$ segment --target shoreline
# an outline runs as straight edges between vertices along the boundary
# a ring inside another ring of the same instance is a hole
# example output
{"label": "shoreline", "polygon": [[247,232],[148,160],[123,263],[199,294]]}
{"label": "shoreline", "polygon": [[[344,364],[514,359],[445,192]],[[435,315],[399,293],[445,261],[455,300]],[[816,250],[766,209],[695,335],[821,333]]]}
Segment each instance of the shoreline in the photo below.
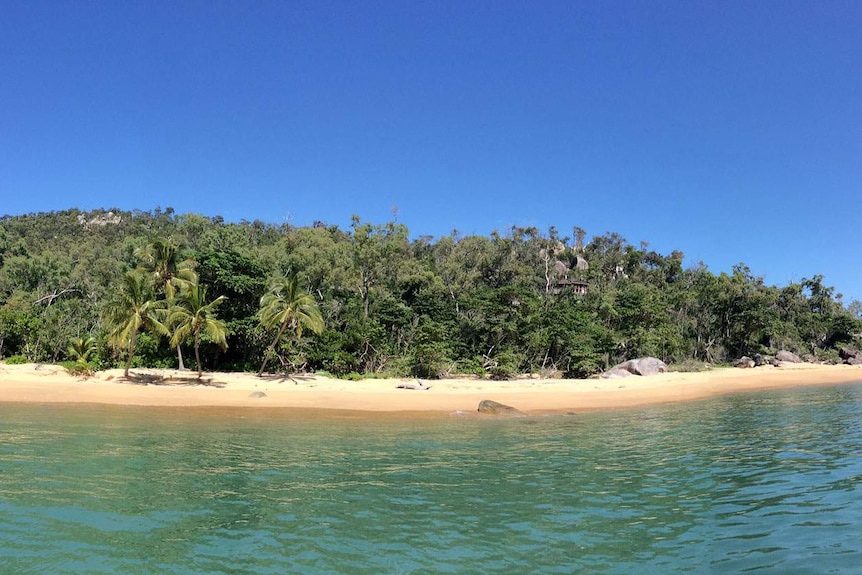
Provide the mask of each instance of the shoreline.
{"label": "shoreline", "polygon": [[[560,414],[629,408],[694,400],[741,392],[804,386],[862,382],[862,366],[794,364],[779,367],[765,366],[751,369],[717,368],[703,372],[675,372],[646,377],[634,376],[621,379],[523,379],[504,381],[473,379],[425,380],[430,389],[399,389],[397,385],[414,383],[415,379],[376,379],[348,381],[310,375],[257,377],[246,373],[204,373],[205,384],[197,384],[196,373],[153,369],[132,369],[135,381],[123,380],[122,370],[106,370],[87,378],[72,377],[60,365],[10,365],[0,364],[0,403],[98,404],[124,406],[237,408],[279,408],[336,417],[359,417],[363,415],[421,417],[477,414],[478,402],[487,399],[511,406],[528,415]],[[250,397],[256,392],[262,392],[266,397]]]}

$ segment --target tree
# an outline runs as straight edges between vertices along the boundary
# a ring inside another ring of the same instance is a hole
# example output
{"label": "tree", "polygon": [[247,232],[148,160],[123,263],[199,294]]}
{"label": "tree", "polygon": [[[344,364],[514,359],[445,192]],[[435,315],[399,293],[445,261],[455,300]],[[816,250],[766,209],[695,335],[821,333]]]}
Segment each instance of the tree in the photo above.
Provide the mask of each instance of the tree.
{"label": "tree", "polygon": [[84,338],[79,337],[71,339],[67,348],[67,352],[70,357],[79,364],[86,365],[92,356],[97,351],[97,346],[95,338],[91,337]]}
{"label": "tree", "polygon": [[296,275],[293,274],[285,278],[281,278],[273,283],[269,291],[260,300],[259,318],[261,325],[267,329],[273,329],[278,325],[278,331],[263,360],[258,376],[263,374],[269,357],[274,351],[285,331],[288,327],[297,337],[301,336],[303,328],[307,328],[318,334],[323,331],[324,323],[316,302],[309,292],[300,292]]}
{"label": "tree", "polygon": [[196,265],[194,261],[190,259],[180,260],[179,249],[171,240],[156,240],[146,247],[137,249],[135,253],[142,263],[142,267],[151,277],[156,288],[165,295],[166,299],[172,300],[178,290],[192,284],[197,283],[197,275],[194,269]]}
{"label": "tree", "polygon": [[107,306],[107,317],[109,324],[114,326],[109,335],[109,341],[116,347],[127,347],[128,356],[123,376],[128,377],[139,331],[144,330],[150,330],[159,335],[168,335],[168,330],[159,320],[159,316],[164,314],[164,302],[155,300],[151,284],[146,276],[138,271],[131,271],[124,275],[120,286]]}
{"label": "tree", "polygon": [[[135,250],[135,254],[142,263],[142,269],[149,274],[156,289],[164,295],[169,305],[172,304],[178,290],[197,283],[198,279],[195,269],[196,263],[191,259],[180,260],[178,246],[171,241],[158,239],[146,247]],[[178,361],[178,368],[183,371],[184,365],[180,346],[176,346]]]}
{"label": "tree", "polygon": [[227,348],[226,338],[227,332],[225,324],[216,318],[216,309],[226,298],[222,295],[207,304],[206,299],[207,289],[205,285],[191,284],[181,290],[175,300],[175,305],[170,308],[167,324],[173,327],[173,335],[171,339],[171,345],[179,347],[181,343],[189,337],[193,337],[195,354],[198,370],[198,378],[202,378],[202,365],[199,352],[200,338],[202,333],[215,343],[223,350]]}

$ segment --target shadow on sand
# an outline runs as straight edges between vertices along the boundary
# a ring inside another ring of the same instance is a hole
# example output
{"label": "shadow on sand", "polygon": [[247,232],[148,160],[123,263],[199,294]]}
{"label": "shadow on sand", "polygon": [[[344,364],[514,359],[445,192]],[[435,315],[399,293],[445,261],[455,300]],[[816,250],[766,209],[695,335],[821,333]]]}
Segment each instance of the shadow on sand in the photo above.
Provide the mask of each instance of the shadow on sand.
{"label": "shadow on sand", "polygon": [[119,377],[119,381],[125,382],[137,385],[189,386],[208,386],[221,388],[225,387],[226,383],[214,381],[212,377],[204,375],[200,377],[196,374],[182,375],[178,374],[166,375],[150,373],[138,373],[130,372],[128,377]]}
{"label": "shadow on sand", "polygon": [[257,378],[268,382],[285,383],[287,380],[291,381],[296,385],[303,383],[312,384],[315,380],[314,375],[303,374],[273,373],[268,373],[260,376]]}

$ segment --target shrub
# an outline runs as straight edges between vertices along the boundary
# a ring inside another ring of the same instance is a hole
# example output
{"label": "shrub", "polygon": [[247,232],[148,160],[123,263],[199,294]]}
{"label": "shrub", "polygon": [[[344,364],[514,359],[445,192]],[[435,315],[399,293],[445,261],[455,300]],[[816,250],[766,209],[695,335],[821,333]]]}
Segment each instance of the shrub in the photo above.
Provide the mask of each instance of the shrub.
{"label": "shrub", "polygon": [[28,363],[28,359],[23,355],[14,355],[5,359],[4,362],[9,365],[19,365]]}
{"label": "shrub", "polygon": [[516,353],[509,351],[505,351],[498,354],[495,358],[495,364],[489,371],[492,380],[506,380],[515,378],[518,375],[521,359]]}
{"label": "shrub", "polygon": [[429,379],[438,379],[446,370],[447,366],[451,363],[446,354],[447,349],[445,344],[438,342],[419,345],[415,348],[411,358],[410,373],[414,376]]}
{"label": "shrub", "polygon": [[667,372],[699,372],[708,371],[713,368],[711,365],[700,360],[689,359],[668,365]]}
{"label": "shrub", "polygon": [[471,359],[461,359],[456,364],[456,372],[460,374],[483,376],[486,375],[485,369],[483,367],[481,358],[475,358]]}
{"label": "shrub", "polygon": [[83,376],[85,377],[94,375],[94,369],[89,363],[77,361],[63,361],[58,364],[66,369],[69,374],[75,376]]}

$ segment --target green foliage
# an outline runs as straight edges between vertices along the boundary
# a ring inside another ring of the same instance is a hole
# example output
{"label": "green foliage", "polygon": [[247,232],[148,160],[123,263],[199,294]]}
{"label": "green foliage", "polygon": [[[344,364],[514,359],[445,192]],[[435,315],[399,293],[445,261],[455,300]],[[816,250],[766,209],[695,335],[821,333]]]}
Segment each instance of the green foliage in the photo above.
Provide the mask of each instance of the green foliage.
{"label": "green foliage", "polygon": [[4,359],[4,363],[8,365],[20,365],[25,364],[30,362],[27,357],[23,355],[13,355]]}
{"label": "green foliage", "polygon": [[202,337],[207,341],[213,343],[223,350],[227,348],[226,336],[227,332],[225,324],[216,317],[217,307],[225,301],[225,296],[220,296],[212,301],[207,303],[207,286],[192,283],[184,285],[175,299],[175,303],[168,311],[166,325],[172,330],[171,341],[171,346],[177,346],[192,337],[199,378],[202,376],[202,364],[199,350]]}
{"label": "green foliage", "polygon": [[711,370],[714,367],[709,364],[692,359],[688,359],[668,365],[667,372],[703,372]]}
{"label": "green foliage", "polygon": [[424,343],[416,346],[410,358],[411,368],[411,374],[418,377],[432,379],[436,379],[441,377],[447,373],[452,363],[448,355],[449,349],[444,341]]}
{"label": "green foliage", "polygon": [[69,356],[73,361],[84,365],[88,364],[90,360],[95,354],[97,350],[97,346],[95,338],[91,337],[85,338],[77,337],[70,340],[67,348],[67,352]]}
{"label": "green foliage", "polygon": [[496,355],[494,359],[489,371],[491,379],[496,380],[504,380],[513,379],[519,375],[519,367],[522,363],[521,359],[518,354],[512,351],[505,351]]}
{"label": "green foliage", "polygon": [[465,358],[456,362],[456,366],[454,372],[455,374],[470,375],[485,376],[486,372],[479,358]]}
{"label": "green foliage", "polygon": [[161,335],[168,335],[168,330],[160,320],[164,315],[166,303],[155,299],[151,285],[145,275],[136,269],[125,274],[112,299],[108,302],[107,313],[110,330],[110,342],[117,348],[127,347],[127,361],[124,375],[128,377],[139,332],[145,330]]}
{"label": "green foliage", "polygon": [[71,361],[63,361],[58,364],[64,368],[70,375],[78,377],[87,377],[92,376],[95,372],[95,368],[89,362]]}
{"label": "green foliage", "polygon": [[300,290],[296,274],[274,281],[269,290],[261,299],[260,304],[259,317],[261,325],[267,329],[279,328],[277,333],[261,365],[258,376],[264,372],[268,357],[274,352],[287,328],[298,340],[302,335],[304,327],[315,333],[321,333],[324,328],[323,320],[316,302],[310,294]]}
{"label": "green foliage", "polygon": [[[171,343],[196,347],[197,365],[248,370],[279,360],[283,369],[327,372],[341,377],[382,374],[431,378],[459,372],[505,379],[525,373],[587,377],[625,359],[648,355],[691,369],[731,362],[739,356],[785,349],[835,362],[838,347],[862,344],[862,303],[843,307],[840,296],[818,275],[781,287],[767,285],[742,263],[724,273],[713,273],[703,264],[685,270],[681,251],[663,255],[610,232],[590,239],[576,226],[571,240],[552,228],[544,234],[535,228],[515,226],[488,236],[452,234],[438,238],[412,238],[401,223],[372,224],[355,217],[347,230],[321,223],[305,228],[259,222],[237,222],[158,209],[152,211],[78,210],[0,217],[0,356],[15,356],[31,362],[69,359],[95,366],[123,360],[126,366],[172,367],[178,361]],[[208,286],[196,306],[181,294],[192,286]],[[573,294],[572,279],[587,282],[586,295]],[[210,304],[206,316],[220,329],[209,332],[200,312]],[[288,277],[272,285],[270,277]]]}

